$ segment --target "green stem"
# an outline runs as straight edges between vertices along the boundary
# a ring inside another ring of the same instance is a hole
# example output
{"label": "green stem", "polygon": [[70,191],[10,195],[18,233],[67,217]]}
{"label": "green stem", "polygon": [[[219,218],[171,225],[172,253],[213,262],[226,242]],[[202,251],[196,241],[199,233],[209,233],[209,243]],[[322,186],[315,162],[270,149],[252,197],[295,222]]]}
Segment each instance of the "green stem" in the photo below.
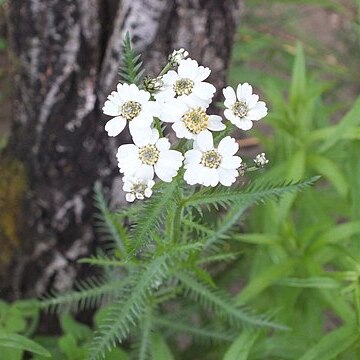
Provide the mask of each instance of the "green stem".
{"label": "green stem", "polygon": [[170,70],[172,69],[172,67],[171,63],[167,63],[163,69],[161,71],[158,76],[161,76],[165,74]]}
{"label": "green stem", "polygon": [[173,195],[176,199],[176,207],[169,212],[167,221],[166,226],[166,236],[169,242],[175,243],[179,243],[180,241],[181,224],[183,207],[183,197],[182,188],[178,181],[182,176],[181,171],[177,176],[175,181],[177,182],[177,187]]}
{"label": "green stem", "polygon": [[160,138],[161,137],[163,137],[163,133],[159,119],[160,118],[155,117],[154,120],[155,128],[158,130]]}
{"label": "green stem", "polygon": [[180,201],[176,208],[174,215],[173,222],[173,241],[174,243],[178,243],[180,238],[181,223],[182,213],[183,207],[182,209],[181,201]]}

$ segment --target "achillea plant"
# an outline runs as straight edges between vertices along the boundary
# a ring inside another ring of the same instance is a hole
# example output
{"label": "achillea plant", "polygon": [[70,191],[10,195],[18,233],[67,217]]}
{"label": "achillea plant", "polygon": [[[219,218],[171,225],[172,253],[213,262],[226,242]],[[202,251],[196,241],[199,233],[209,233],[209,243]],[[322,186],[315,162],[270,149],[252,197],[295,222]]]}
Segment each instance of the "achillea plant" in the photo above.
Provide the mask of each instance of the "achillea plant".
{"label": "achillea plant", "polygon": [[[208,109],[216,89],[207,80],[211,70],[186,57],[188,53],[183,49],[173,52],[161,73],[155,78],[143,77],[140,59],[132,50],[129,35],[124,44],[124,59],[120,74],[125,83],[119,83],[116,90],[110,94],[103,108],[104,113],[112,117],[104,127],[110,136],[117,136],[128,125],[133,142],[119,146],[117,156],[120,171],[124,176],[124,190],[127,201],[133,203],[129,207],[112,212],[108,208],[99,185],[95,186],[95,198],[99,211],[99,229],[105,240],[112,241],[112,248],[81,262],[103,267],[103,277],[80,283],[76,291],[47,298],[42,301],[42,308],[53,309],[69,308],[76,311],[91,307],[107,306],[88,350],[88,359],[106,358],[113,348],[122,343],[134,359],[171,359],[178,356],[180,350],[173,346],[171,352],[168,344],[174,344],[177,334],[185,333],[195,342],[199,340],[220,343],[217,352],[225,351],[228,343],[235,339],[244,327],[264,328],[270,331],[285,331],[287,326],[273,322],[272,311],[262,314],[238,301],[224,288],[217,286],[216,272],[211,272],[212,263],[231,264],[239,260],[239,249],[235,236],[239,231],[239,219],[249,206],[289,192],[299,191],[312,183],[314,179],[293,184],[281,182],[264,182],[260,177],[244,186],[236,185],[236,179],[248,172],[264,167],[268,161],[264,154],[257,155],[252,165],[245,163],[237,153],[239,149],[236,139],[229,136],[234,126],[246,131],[267,114],[267,108],[247,83],[238,86],[236,91],[230,87],[224,89],[226,122],[220,116],[211,114]],[[179,141],[173,145],[166,136],[172,132]]]}

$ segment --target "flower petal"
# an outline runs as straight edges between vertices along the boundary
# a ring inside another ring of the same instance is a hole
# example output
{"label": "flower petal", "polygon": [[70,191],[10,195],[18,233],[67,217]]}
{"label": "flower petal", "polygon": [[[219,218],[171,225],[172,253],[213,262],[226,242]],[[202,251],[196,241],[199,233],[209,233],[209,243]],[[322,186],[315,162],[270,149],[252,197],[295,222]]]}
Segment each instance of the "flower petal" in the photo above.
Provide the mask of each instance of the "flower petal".
{"label": "flower petal", "polygon": [[120,172],[125,174],[127,176],[134,176],[137,172],[140,167],[141,167],[142,163],[140,160],[141,159],[136,158],[130,159],[132,158],[126,158],[124,159],[118,159],[118,166],[120,170]]}
{"label": "flower petal", "polygon": [[140,90],[139,89],[135,84],[130,84],[128,90],[130,94],[132,100],[136,100],[138,99]]}
{"label": "flower petal", "polygon": [[171,145],[168,139],[166,138],[161,138],[156,142],[156,146],[158,150],[162,151],[169,150]]}
{"label": "flower petal", "polygon": [[197,136],[195,142],[199,149],[204,152],[210,150],[214,148],[213,142],[213,138],[212,134],[208,131],[201,131]]}
{"label": "flower petal", "polygon": [[218,147],[218,152],[219,150],[220,155],[225,156],[233,155],[238,151],[239,147],[240,146],[236,143],[235,139],[229,136],[227,136],[221,140]]}
{"label": "flower petal", "polygon": [[168,101],[173,98],[175,97],[175,91],[174,91],[172,86],[170,87],[165,87],[157,93],[154,96],[157,101],[163,102]]}
{"label": "flower petal", "polygon": [[[144,146],[146,145],[149,139],[152,135],[152,129],[150,126],[142,128],[136,126],[130,122],[129,126],[129,130],[135,144],[139,146],[139,147]],[[143,145],[138,145],[140,144],[145,144]]]}
{"label": "flower petal", "polygon": [[168,150],[160,152],[159,157],[158,163],[160,164],[160,163],[167,167],[172,168],[178,170],[181,166],[184,158],[182,154],[178,151],[174,150]]}
{"label": "flower petal", "polygon": [[231,87],[229,86],[223,89],[223,94],[225,98],[224,105],[229,108],[230,107],[236,102],[236,95],[234,89]]}
{"label": "flower petal", "polygon": [[255,94],[253,94],[248,98],[247,105],[249,109],[250,109],[254,107],[257,103],[259,99],[259,96]]}
{"label": "flower petal", "polygon": [[189,164],[184,174],[184,180],[190,185],[194,185],[198,183],[199,173],[201,173],[203,168],[201,165],[197,164]]}
{"label": "flower petal", "polygon": [[231,110],[227,109],[224,112],[224,114],[225,118],[229,120],[230,120],[233,124],[235,120],[236,122],[237,117],[235,115]]}
{"label": "flower petal", "polygon": [[208,67],[199,66],[198,69],[197,75],[195,76],[193,80],[197,82],[200,82],[205,80],[210,75],[211,71]]}
{"label": "flower petal", "polygon": [[181,60],[178,68],[178,73],[180,78],[184,78],[195,79],[195,78],[198,74],[198,64],[196,60],[190,59]]}
{"label": "flower petal", "polygon": [[157,130],[155,129],[151,129],[151,127],[149,131],[145,130],[146,131],[140,132],[136,131],[136,136],[133,136],[133,140],[136,146],[141,147],[145,146],[149,144],[155,144],[156,142],[159,138],[159,134]]}
{"label": "flower petal", "polygon": [[210,104],[212,99],[210,98],[206,99],[202,99],[192,93],[193,94],[187,95],[182,95],[176,99],[183,103],[187,105],[190,109],[191,108],[201,107],[205,109],[208,108],[209,104]]}
{"label": "flower petal", "polygon": [[137,170],[135,174],[136,176],[137,177],[142,179],[146,181],[148,180],[152,180],[154,176],[154,170],[153,166],[145,164],[142,164]]}
{"label": "flower petal", "polygon": [[225,129],[226,128],[225,124],[222,123],[222,119],[220,116],[214,115],[210,115],[208,121],[208,129],[214,131],[220,131]]}
{"label": "flower petal", "polygon": [[153,192],[151,189],[147,188],[146,188],[144,192],[145,197],[149,198],[149,196],[150,198]]}
{"label": "flower petal", "polygon": [[151,96],[149,92],[143,90],[139,90],[137,96],[137,101],[142,104],[149,102],[150,98],[150,96]]}
{"label": "flower petal", "polygon": [[164,76],[163,74],[162,80],[165,85],[170,85],[172,86],[179,77],[179,76],[176,71],[172,70],[169,70]]}
{"label": "flower petal", "polygon": [[154,165],[156,174],[162,181],[167,182],[171,182],[173,177],[177,174],[177,170],[171,168],[166,166],[162,163],[158,163]]}
{"label": "flower petal", "polygon": [[242,161],[242,160],[240,157],[236,156],[224,156],[222,159],[220,166],[221,168],[228,169],[237,169],[239,168]]}
{"label": "flower petal", "polygon": [[121,159],[123,159],[129,157],[138,157],[139,150],[137,146],[133,144],[122,144],[118,149],[116,156],[118,160]]}
{"label": "flower petal", "polygon": [[199,150],[193,149],[186,151],[185,155],[185,164],[190,164],[195,163],[199,164],[201,160],[202,154]]}
{"label": "flower petal", "polygon": [[203,180],[202,184],[205,186],[211,186],[213,187],[217,185],[219,181],[219,177],[217,169],[207,168],[209,167],[204,167],[202,173],[203,171]]}
{"label": "flower petal", "polygon": [[162,105],[162,107],[160,111],[160,119],[165,122],[173,122],[180,121],[185,112],[189,109],[187,105],[177,99],[172,99]]}
{"label": "flower petal", "polygon": [[238,171],[236,170],[222,169],[224,168],[218,168],[219,180],[222,185],[227,186],[231,186],[236,180],[237,175],[238,177]]}
{"label": "flower petal", "polygon": [[196,83],[194,86],[192,93],[201,99],[207,100],[207,101],[212,99],[215,92],[216,92],[216,88],[211,84],[206,82],[199,82],[201,83]]}
{"label": "flower petal", "polygon": [[252,121],[247,119],[237,119],[237,121],[233,123],[240,129],[246,131],[251,129],[253,125]]}
{"label": "flower petal", "polygon": [[134,202],[136,197],[135,196],[133,193],[127,193],[125,196],[126,201],[129,202]]}
{"label": "flower petal", "polygon": [[172,125],[172,129],[173,129],[175,133],[177,138],[195,139],[196,138],[195,134],[193,134],[188,130],[183,122],[179,121],[180,122],[176,122]]}
{"label": "flower petal", "polygon": [[106,130],[109,136],[116,136],[122,132],[126,125],[127,121],[123,117],[119,116],[116,117],[108,121],[105,126],[105,130]]}
{"label": "flower petal", "polygon": [[243,101],[247,103],[248,101],[248,100],[252,94],[252,86],[247,83],[243,83],[245,84],[239,84],[237,88],[237,97],[239,101]]}
{"label": "flower petal", "polygon": [[107,100],[104,105],[102,109],[103,113],[110,116],[116,116],[120,115],[120,111],[119,106],[114,103],[113,101],[109,100]]}

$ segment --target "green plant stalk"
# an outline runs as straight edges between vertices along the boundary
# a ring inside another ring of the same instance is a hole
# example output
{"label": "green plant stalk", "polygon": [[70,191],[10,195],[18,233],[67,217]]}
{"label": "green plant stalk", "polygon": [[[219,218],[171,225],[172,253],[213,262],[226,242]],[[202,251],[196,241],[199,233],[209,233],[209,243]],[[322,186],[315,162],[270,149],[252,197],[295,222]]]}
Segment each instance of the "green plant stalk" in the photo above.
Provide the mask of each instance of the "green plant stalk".
{"label": "green plant stalk", "polygon": [[158,76],[162,76],[168,72],[168,71],[172,69],[173,65],[172,67],[171,63],[168,62],[165,66],[161,71]]}
{"label": "green plant stalk", "polygon": [[158,130],[160,138],[163,137],[163,133],[159,119],[156,116],[154,119],[155,128]]}
{"label": "green plant stalk", "polygon": [[174,243],[174,244],[179,242],[180,240],[180,234],[182,218],[183,211],[182,196],[181,192],[179,190],[178,193],[178,202],[175,209],[172,209],[172,210],[169,214],[167,221],[166,232],[169,242]]}
{"label": "green plant stalk", "polygon": [[182,213],[183,207],[182,209],[181,201],[179,201],[179,203],[176,208],[174,213],[173,224],[173,230],[172,239],[174,243],[178,243],[180,238],[181,228]]}

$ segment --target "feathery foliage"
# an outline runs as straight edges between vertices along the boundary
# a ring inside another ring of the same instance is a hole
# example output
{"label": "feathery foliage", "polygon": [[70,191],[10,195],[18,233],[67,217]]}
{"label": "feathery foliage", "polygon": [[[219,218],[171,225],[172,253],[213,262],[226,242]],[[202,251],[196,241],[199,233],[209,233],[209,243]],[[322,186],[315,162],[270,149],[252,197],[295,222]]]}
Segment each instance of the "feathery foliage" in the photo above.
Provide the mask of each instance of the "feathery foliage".
{"label": "feathery foliage", "polygon": [[79,282],[76,286],[77,290],[72,292],[61,294],[55,293],[51,293],[41,299],[40,303],[40,307],[45,310],[51,312],[57,311],[62,312],[66,309],[72,310],[76,312],[98,307],[104,301],[108,301],[117,297],[122,289],[127,283],[129,279],[116,279],[112,280],[108,279],[97,280],[99,279],[87,279],[89,280]]}
{"label": "feathery foliage", "polygon": [[265,201],[271,197],[275,197],[287,193],[295,192],[303,190],[313,184],[320,178],[318,177],[314,177],[305,181],[300,181],[296,183],[284,183],[275,185],[271,182],[262,180],[256,181],[249,185],[244,189],[235,187],[233,188],[220,187],[208,189],[204,189],[184,199],[184,206],[190,206],[211,205],[218,209],[220,205],[225,208],[235,203],[242,203],[244,207]]}
{"label": "feathery foliage", "polygon": [[125,257],[127,253],[128,239],[127,233],[115,214],[109,211],[108,206],[103,193],[99,182],[96,182],[94,188],[94,195],[95,205],[99,212],[96,214],[97,226],[98,233],[101,234],[103,241],[111,243],[115,246],[122,256]]}
{"label": "feathery foliage", "polygon": [[143,63],[140,59],[141,55],[137,55],[133,49],[131,42],[131,38],[129,33],[126,33],[123,44],[123,49],[122,64],[119,70],[120,79],[124,82],[129,84],[133,84],[140,85],[143,77],[144,71],[142,68]]}
{"label": "feathery foliage", "polygon": [[212,310],[228,321],[230,325],[234,326],[251,325],[263,327],[269,327],[278,329],[287,330],[288,327],[276,324],[261,316],[257,316],[252,314],[244,308],[237,306],[227,294],[219,289],[211,289],[209,286],[198,281],[190,275],[183,272],[176,275],[183,285],[188,293],[195,301],[199,301],[204,306]]}

